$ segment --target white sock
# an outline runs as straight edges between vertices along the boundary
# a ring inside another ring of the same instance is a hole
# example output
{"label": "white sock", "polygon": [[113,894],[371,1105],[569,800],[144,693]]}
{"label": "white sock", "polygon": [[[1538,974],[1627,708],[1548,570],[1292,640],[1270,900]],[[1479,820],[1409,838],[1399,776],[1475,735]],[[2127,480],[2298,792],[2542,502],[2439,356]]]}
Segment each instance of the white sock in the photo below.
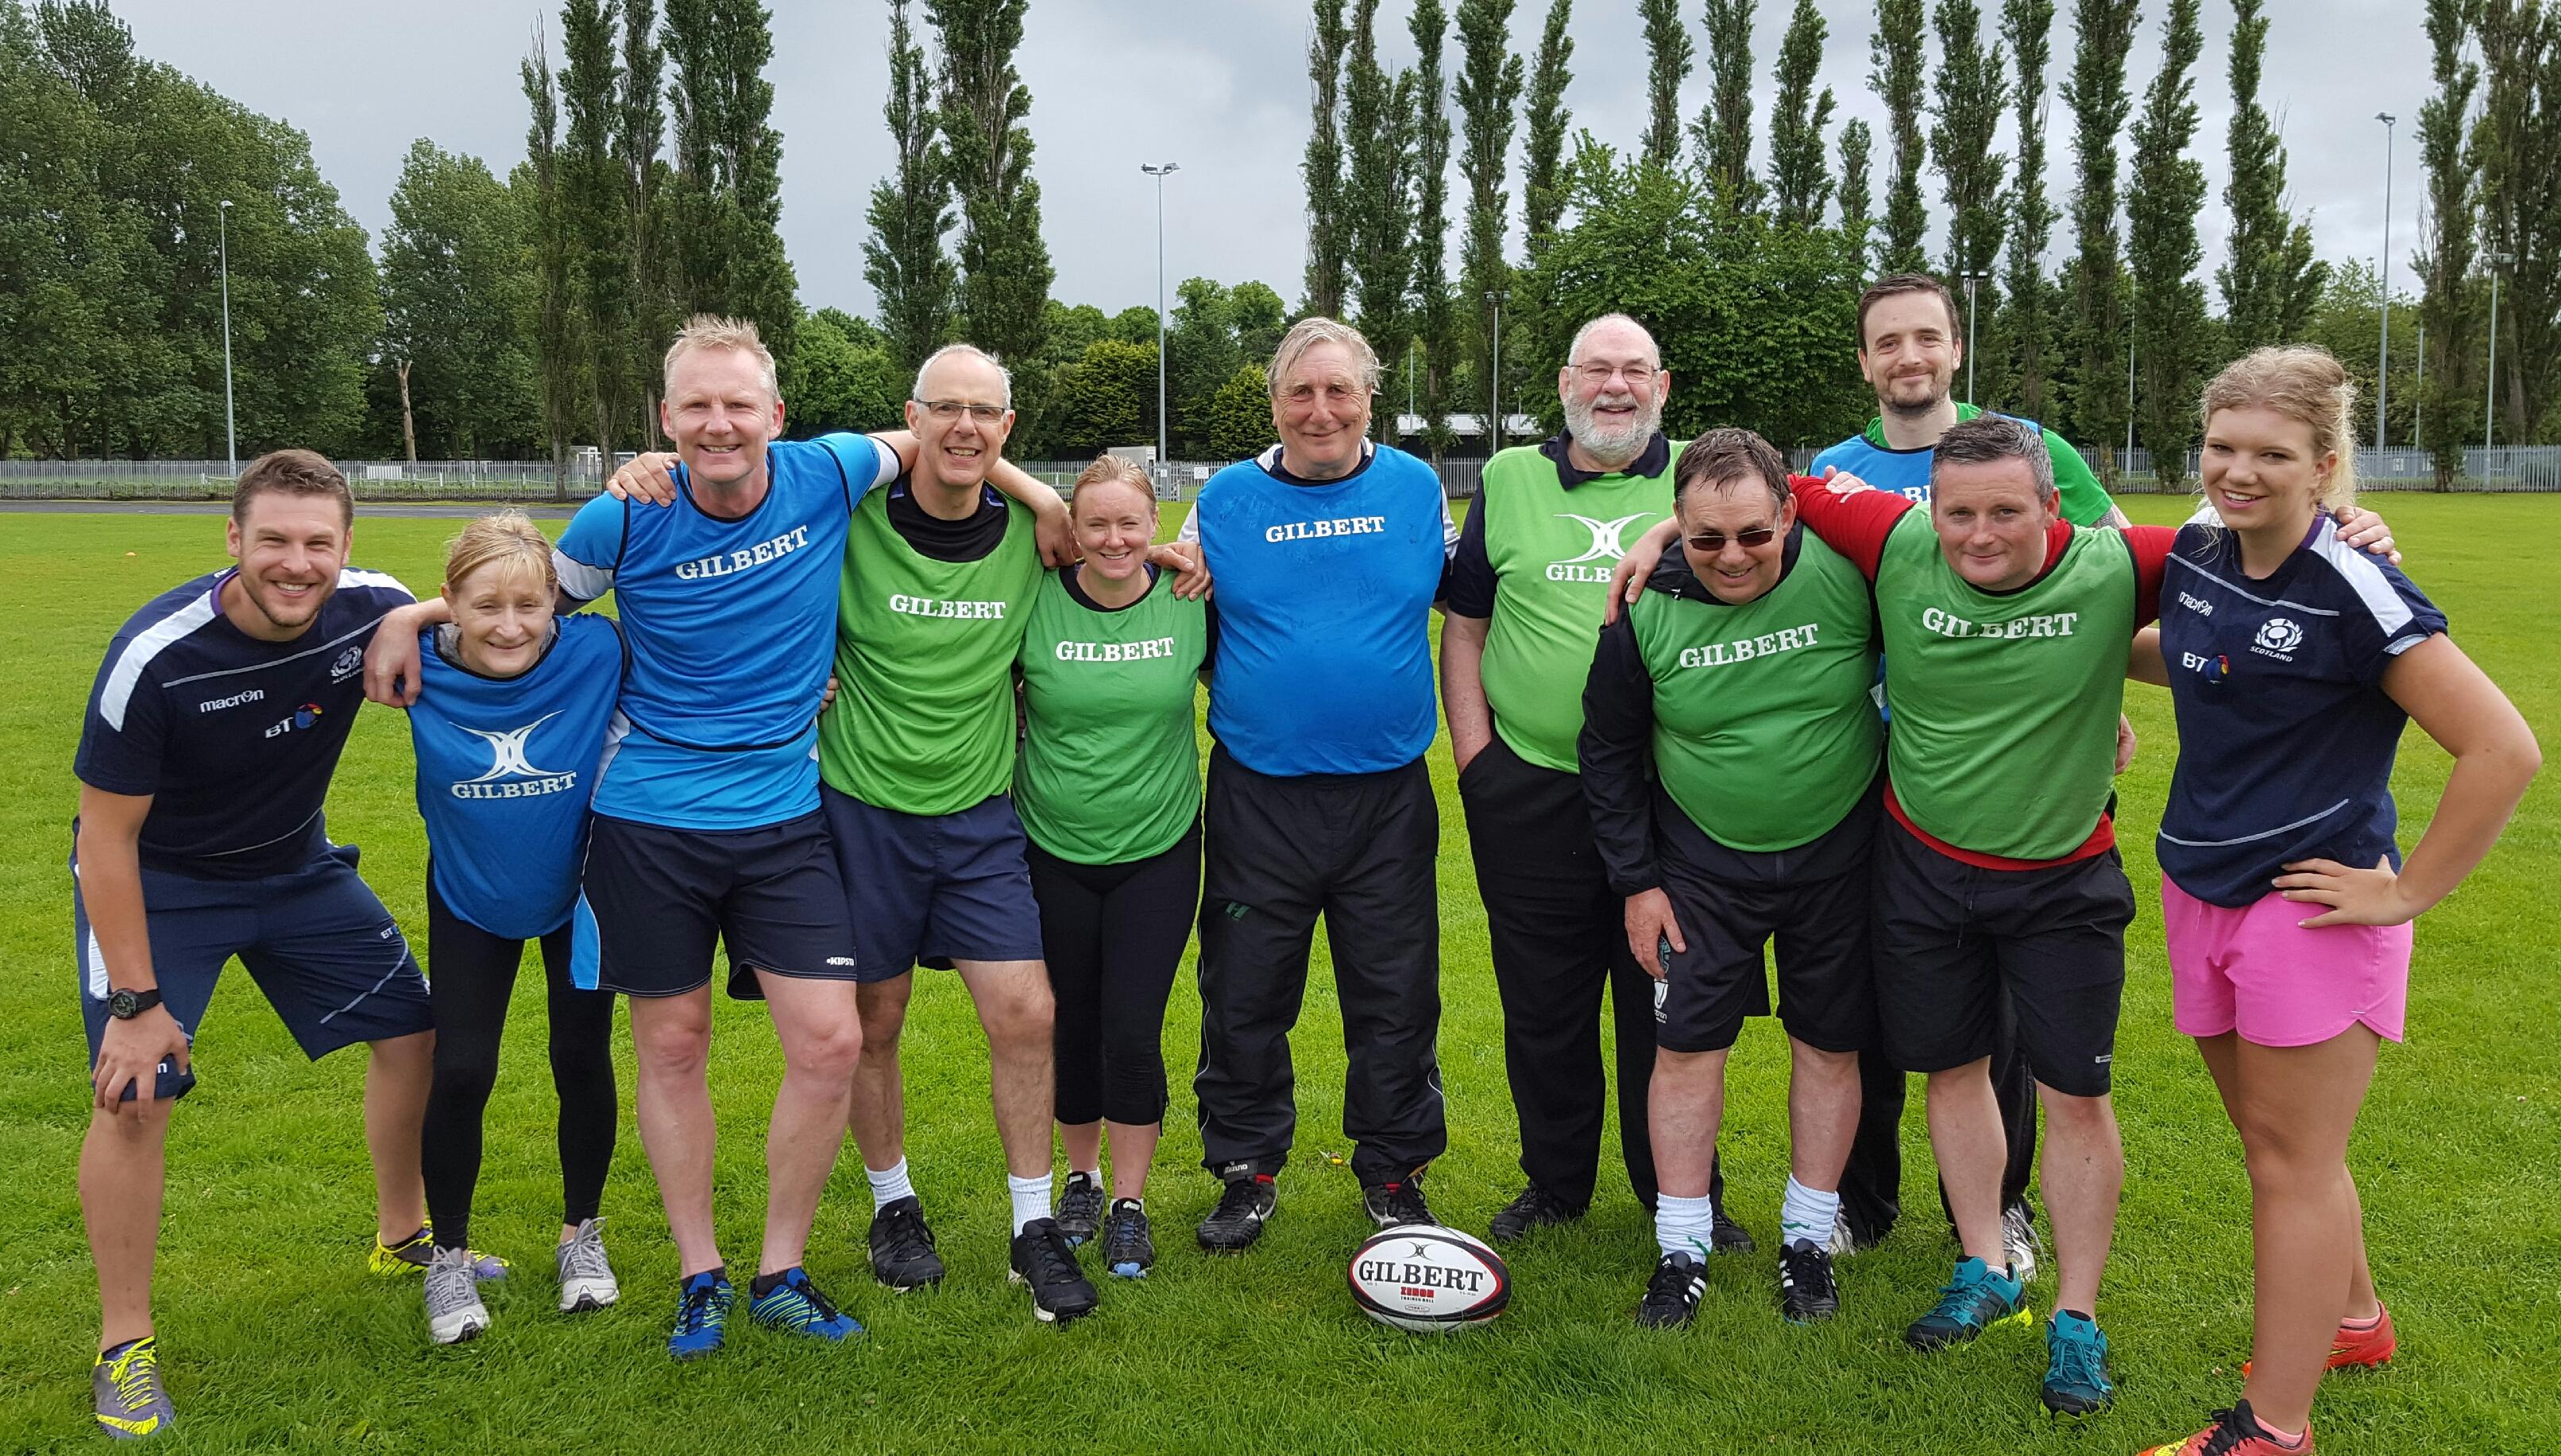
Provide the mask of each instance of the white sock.
{"label": "white sock", "polygon": [[1803,1239],[1817,1248],[1828,1247],[1838,1214],[1840,1200],[1837,1191],[1822,1191],[1806,1188],[1792,1175],[1787,1182],[1782,1211],[1782,1246]]}
{"label": "white sock", "polygon": [[1704,1261],[1711,1249],[1714,1215],[1713,1197],[1679,1198],[1658,1194],[1655,1220],[1658,1245],[1663,1254],[1680,1253]]}
{"label": "white sock", "polygon": [[1052,1216],[1052,1188],[1050,1176],[1046,1173],[1030,1178],[1008,1176],[1007,1181],[1012,1208],[1014,1232],[1019,1235],[1030,1222]]}
{"label": "white sock", "polygon": [[910,1180],[908,1161],[903,1157],[892,1167],[885,1170],[876,1170],[866,1167],[866,1174],[875,1199],[875,1212],[901,1199],[915,1197],[915,1191]]}

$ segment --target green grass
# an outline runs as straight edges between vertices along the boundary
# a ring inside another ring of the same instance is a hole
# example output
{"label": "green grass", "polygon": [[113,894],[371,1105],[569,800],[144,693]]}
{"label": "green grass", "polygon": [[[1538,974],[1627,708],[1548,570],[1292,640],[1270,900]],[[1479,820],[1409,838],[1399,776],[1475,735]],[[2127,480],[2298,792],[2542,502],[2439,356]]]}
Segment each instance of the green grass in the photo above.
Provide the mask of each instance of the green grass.
{"label": "green grass", "polygon": [[[1845,1315],[1825,1328],[1791,1330],[1775,1317],[1771,1255],[1717,1262],[1699,1325],[1680,1336],[1639,1333],[1627,1318],[1652,1256],[1646,1220],[1614,1170],[1590,1218],[1518,1252],[1514,1307],[1495,1327],[1447,1341],[1404,1336],[1362,1319],[1341,1286],[1341,1259],[1365,1229],[1351,1176],[1320,1156],[1341,1149],[1339,1026],[1320,965],[1297,1040],[1302,1140],[1265,1244],[1245,1258],[1212,1262],[1187,1233],[1213,1199],[1180,1081],[1194,1061],[1197,1002],[1178,992],[1165,1037],[1178,1097],[1152,1193],[1164,1262],[1143,1285],[1109,1284],[1099,1315],[1067,1331],[1036,1326],[1003,1280],[1005,1205],[979,1036],[955,978],[926,974],[907,1038],[912,1157],[953,1272],[943,1291],[893,1299],[868,1281],[860,1244],[870,1202],[850,1154],[825,1199],[810,1264],[873,1331],[857,1349],[807,1350],[744,1327],[723,1359],[679,1370],[660,1353],[675,1262],[628,1115],[606,1199],[624,1305],[574,1321],[551,1311],[547,1252],[559,1213],[538,988],[527,978],[492,1115],[475,1237],[518,1263],[488,1336],[452,1351],[427,1347],[416,1287],[363,1274],[372,1212],[353,1054],[306,1064],[244,976],[227,979],[196,1051],[202,1085],[174,1120],[157,1313],[180,1423],[169,1450],[1047,1450],[1085,1444],[1151,1448],[2124,1452],[2182,1433],[2235,1393],[2248,1342],[2248,1224],[2240,1153],[2192,1048],[2170,1030],[2148,838],[2166,787],[2173,740],[2163,695],[2136,688],[2130,705],[2146,746],[2123,788],[2129,864],[2141,900],[2116,1073],[2131,1175],[2105,1306],[2123,1391],[2117,1411],[2078,1431],[2051,1427],[2034,1400],[2042,1345],[2013,1330],[1964,1352],[1922,1359],[1898,1341],[1953,1257],[1934,1210],[1917,1094],[1908,1126],[1907,1219],[1887,1245],[1844,1264]],[[2561,791],[2548,774],[2491,862],[2423,928],[2408,1047],[2388,1052],[2355,1145],[2377,1274],[2400,1324],[2404,1353],[2389,1374],[2332,1381],[2317,1410],[2325,1452],[2546,1451],[2560,1430],[2561,1126],[2561,966],[2544,899],[2561,873]],[[134,605],[221,559],[214,519],[14,515],[0,549],[0,649],[13,689],[0,704],[0,943],[10,966],[0,999],[0,1451],[85,1447],[95,1301],[74,1185],[86,1098],[64,867],[78,720],[104,641]],[[2383,498],[2420,580],[2548,740],[2561,724],[2561,661],[2535,544],[2561,531],[2561,498]],[[1432,1176],[1442,1215],[1477,1228],[1518,1185],[1483,930],[1444,744],[1432,756],[1443,805],[1444,1036],[1452,1149]],[[411,803],[406,728],[392,712],[362,714],[330,806],[333,833],[365,846],[367,874],[405,922],[422,919],[423,839]],[[736,1263],[755,1258],[764,1121],[780,1062],[762,1009],[722,1004],[715,1039],[721,1236]],[[1756,1022],[1740,1046],[1724,1149],[1735,1211],[1769,1242],[1785,1168],[1783,1039]],[[453,522],[364,521],[357,560],[427,588]],[[2397,780],[2406,820],[2424,824],[2450,760],[2414,734]],[[2139,519],[2178,520],[2183,502],[2133,498]]]}

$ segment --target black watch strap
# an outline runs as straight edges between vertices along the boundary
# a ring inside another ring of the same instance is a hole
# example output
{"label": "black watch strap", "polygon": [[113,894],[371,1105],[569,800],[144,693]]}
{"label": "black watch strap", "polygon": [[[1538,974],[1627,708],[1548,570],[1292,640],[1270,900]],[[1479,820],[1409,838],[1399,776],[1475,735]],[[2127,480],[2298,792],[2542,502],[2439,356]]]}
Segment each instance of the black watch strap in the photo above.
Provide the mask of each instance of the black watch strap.
{"label": "black watch strap", "polygon": [[161,1004],[163,995],[157,987],[139,991],[120,989],[112,991],[107,999],[109,1014],[118,1020],[129,1020]]}

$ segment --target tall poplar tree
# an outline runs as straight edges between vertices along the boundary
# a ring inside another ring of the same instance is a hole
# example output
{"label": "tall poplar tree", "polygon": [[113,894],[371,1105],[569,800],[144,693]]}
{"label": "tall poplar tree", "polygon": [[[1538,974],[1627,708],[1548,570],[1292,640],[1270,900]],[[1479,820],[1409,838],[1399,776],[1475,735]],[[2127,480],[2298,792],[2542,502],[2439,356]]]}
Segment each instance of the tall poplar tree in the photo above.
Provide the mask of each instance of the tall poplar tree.
{"label": "tall poplar tree", "polygon": [[[2286,151],[2258,94],[2270,23],[2261,0],[2233,0],[2235,20],[2228,74],[2234,113],[2227,129],[2229,180],[2223,194],[2229,221],[2226,261],[2216,272],[2224,304],[2227,346],[2234,354],[2289,340],[2289,303],[2305,289],[2293,275],[2292,241],[2297,223],[2286,208]],[[2461,121],[2455,122],[2459,150]]]}
{"label": "tall poplar tree", "polygon": [[1710,94],[1691,130],[1699,170],[1719,206],[1736,215],[1757,212],[1762,200],[1762,187],[1752,168],[1752,30],[1756,0],[1704,0]]}
{"label": "tall poplar tree", "polygon": [[764,74],[773,55],[768,15],[759,0],[666,0],[663,42],[674,72],[669,84],[675,163],[669,219],[680,238],[673,249],[676,301],[682,312],[719,312],[751,320],[788,375],[799,314],[795,280],[778,234],[780,134],[770,125],[772,86]]}
{"label": "tall poplar tree", "polygon": [[[1479,317],[1485,293],[1511,289],[1511,272],[1503,251],[1510,197],[1504,185],[1515,105],[1524,85],[1523,61],[1507,47],[1513,0],[1461,0],[1455,15],[1463,61],[1455,91],[1464,135],[1458,163],[1468,189],[1466,225],[1461,257],[1459,297],[1470,320]],[[1490,379],[1490,321],[1469,331],[1469,357],[1477,362],[1476,378]],[[1421,234],[1430,239],[1428,221]]]}
{"label": "tall poplar tree", "polygon": [[[1414,119],[1413,179],[1415,220],[1412,242],[1412,302],[1423,354],[1419,405],[1426,423],[1425,448],[1436,462],[1446,448],[1447,389],[1458,346],[1448,272],[1448,174],[1452,138],[1443,61],[1450,19],[1440,0],[1415,0],[1408,27],[1418,54],[1411,90]],[[1467,113],[1470,149],[1474,144],[1475,115]],[[1475,61],[1471,51],[1464,64],[1472,69]],[[1474,210],[1472,196],[1470,206],[1471,239]],[[1462,105],[1466,76],[1461,72]]]}
{"label": "tall poplar tree", "polygon": [[576,232],[576,305],[585,349],[592,424],[597,445],[607,458],[636,438],[637,410],[631,343],[629,224],[622,174],[614,156],[621,73],[617,52],[615,0],[568,0],[563,11],[565,65],[560,81],[567,125],[560,161],[561,190]]}
{"label": "tall poplar tree", "polygon": [[1377,0],[1355,0],[1344,77],[1348,169],[1345,209],[1350,244],[1351,302],[1357,307],[1357,323],[1382,361],[1400,360],[1410,331],[1410,291],[1413,274],[1415,100],[1412,76],[1392,76],[1379,61],[1376,32]]}
{"label": "tall poplar tree", "polygon": [[2076,249],[2066,285],[2071,305],[2071,429],[2074,439],[2104,448],[2121,435],[2126,421],[2124,345],[2128,342],[2118,221],[2118,140],[2131,108],[2125,69],[2137,15],[2136,0],[2076,0],[2076,53],[2072,72],[2061,90],[2074,115],[2077,182],[2073,211]]}
{"label": "tall poplar tree", "polygon": [[2000,31],[2011,55],[2016,81],[2012,91],[2019,160],[2008,199],[2009,225],[2003,283],[2004,303],[1996,330],[1997,347],[1985,349],[1996,383],[1988,393],[2023,417],[2045,421],[2052,408],[2050,373],[2054,332],[2055,291],[2045,271],[2044,259],[2056,213],[2045,192],[2046,71],[2050,59],[2055,0],[2005,0]]}
{"label": "tall poplar tree", "polygon": [[540,418],[554,467],[555,497],[567,499],[567,460],[579,410],[579,362],[575,336],[571,240],[559,175],[559,104],[546,42],[538,20],[531,52],[520,65],[521,84],[532,114],[527,137],[527,162],[518,175],[518,184],[528,189],[535,257],[535,345]]}
{"label": "tall poplar tree", "polygon": [[1567,200],[1562,148],[1571,123],[1571,111],[1564,99],[1570,81],[1574,43],[1569,33],[1573,0],[1552,0],[1542,33],[1537,62],[1529,79],[1523,180],[1524,227],[1528,253],[1534,262],[1555,231]]}
{"label": "tall poplar tree", "polygon": [[1648,120],[1640,154],[1646,162],[1669,169],[1677,161],[1680,145],[1679,88],[1691,71],[1694,47],[1680,15],[1678,0],[1636,0],[1648,61],[1647,79]]}
{"label": "tall poplar tree", "polygon": [[1838,139],[1839,175],[1837,195],[1844,261],[1854,283],[1861,287],[1868,281],[1870,237],[1873,228],[1871,176],[1872,130],[1864,120],[1854,119],[1843,125]]}
{"label": "tall poplar tree", "polygon": [[665,169],[659,154],[666,127],[662,94],[663,53],[656,36],[657,0],[620,0],[622,28],[621,70],[613,156],[623,184],[627,268],[626,351],[638,414],[638,439],[653,445],[658,439],[659,372],[654,366],[675,329],[674,301],[662,249],[663,233],[660,191]]}
{"label": "tall poplar tree", "polygon": [[1996,310],[1999,302],[1990,272],[1999,251],[2005,224],[2001,191],[2009,158],[1993,149],[2007,95],[2006,59],[1999,44],[1984,46],[1980,10],[1975,0],[1938,0],[1933,20],[1941,43],[1929,139],[1935,168],[1940,173],[1949,220],[1946,274],[1962,296],[1963,274],[1983,274],[1972,297],[1974,310]]}
{"label": "tall poplar tree", "polygon": [[1828,85],[1814,93],[1828,27],[1812,0],[1797,0],[1773,73],[1778,85],[1771,118],[1769,185],[1775,221],[1783,228],[1811,229],[1821,225],[1834,187],[1825,152],[1825,134],[1837,101]]}
{"label": "tall poplar tree", "polygon": [[1015,66],[1028,0],[926,0],[939,38],[941,77],[939,123],[961,216],[957,249],[960,309],[970,341],[1004,359],[1026,366],[1040,353],[1054,269],[1041,231],[1041,190],[1030,169],[1034,143],[1026,121],[1032,98]]}
{"label": "tall poplar tree", "polygon": [[1892,171],[1887,179],[1880,265],[1884,272],[1920,271],[1928,266],[1923,241],[1928,227],[1919,177],[1925,158],[1925,136],[1921,119],[1924,107],[1925,61],[1923,0],[1877,0],[1877,31],[1871,36],[1869,85],[1886,107]]}
{"label": "tall poplar tree", "polygon": [[2196,220],[2207,192],[2203,167],[2189,152],[2198,121],[2193,73],[2201,48],[2198,0],[2170,0],[2163,25],[2161,64],[2146,90],[2144,108],[2133,125],[2134,157],[2128,197],[2129,254],[2133,275],[2132,319],[2139,382],[2136,410],[2137,438],[2151,451],[2156,479],[2165,489],[2184,487],[2185,456],[2194,439],[2207,326]]}
{"label": "tall poplar tree", "polygon": [[2479,184],[2483,243],[2511,259],[2499,266],[2497,437],[2510,443],[2532,443],[2554,408],[2556,380],[2561,380],[2561,7],[2528,0],[2481,0],[2476,23],[2485,87],[2476,136],[2481,158]]}
{"label": "tall poplar tree", "polygon": [[1319,316],[1340,318],[1343,306],[1348,247],[1345,221],[1340,85],[1347,35],[1343,18],[1343,0],[1313,0],[1313,23],[1307,49],[1311,98],[1311,129],[1302,164],[1307,222],[1306,261],[1303,290],[1305,312]]}
{"label": "tall poplar tree", "polygon": [[2436,91],[2420,108],[2417,131],[2427,197],[2427,223],[2418,259],[2425,286],[2420,320],[2427,337],[2425,396],[2420,403],[2424,439],[2430,444],[2438,489],[2452,489],[2462,471],[2464,443],[2475,424],[2474,402],[2479,397],[2480,367],[2476,361],[2481,333],[2473,277],[2478,211],[2476,183],[2476,161],[2467,143],[2467,123],[2478,81],[2478,66],[2466,55],[2473,7],[2469,0],[2428,0],[2426,18]]}
{"label": "tall poplar tree", "polygon": [[956,288],[957,270],[943,243],[951,225],[950,185],[939,138],[929,60],[910,25],[907,0],[890,0],[889,93],[882,112],[893,141],[893,168],[872,190],[867,215],[871,236],[865,243],[865,275],[874,290],[892,361],[903,373],[913,372],[947,337]]}

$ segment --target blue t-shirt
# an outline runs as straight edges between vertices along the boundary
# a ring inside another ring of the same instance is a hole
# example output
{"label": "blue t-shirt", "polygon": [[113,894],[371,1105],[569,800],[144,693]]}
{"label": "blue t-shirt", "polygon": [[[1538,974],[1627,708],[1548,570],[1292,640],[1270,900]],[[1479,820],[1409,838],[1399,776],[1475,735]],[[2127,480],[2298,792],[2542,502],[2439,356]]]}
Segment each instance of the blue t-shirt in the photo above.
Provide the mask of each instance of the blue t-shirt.
{"label": "blue t-shirt", "polygon": [[775,441],[768,446],[769,490],[755,510],[736,522],[705,514],[680,468],[676,503],[663,507],[600,496],[581,508],[560,541],[554,560],[565,594],[585,602],[613,590],[630,655],[616,721],[593,805],[598,814],[678,829],[733,830],[766,827],[815,812],[818,805],[815,718],[833,657],[836,606],[852,505],[863,493],[897,474],[897,456],[866,436],[838,433],[807,441]]}
{"label": "blue t-shirt", "polygon": [[153,798],[140,832],[140,862],[153,870],[217,879],[256,879],[296,869],[327,845],[322,803],[363,695],[363,655],[383,615],[414,598],[389,574],[347,567],[311,626],[290,642],[251,638],[223,615],[220,593],[237,568],[207,574],[163,593],[130,618],[109,643],[91,693],[74,767],[80,781],[105,792]]}
{"label": "blue t-shirt", "polygon": [[502,938],[533,939],[561,927],[577,902],[587,835],[588,808],[614,709],[624,656],[619,634],[610,618],[584,614],[558,620],[556,637],[534,667],[511,679],[478,675],[436,648],[437,631],[421,634],[421,698],[410,710],[419,809],[427,831],[434,889],[447,907],[464,920]]}
{"label": "blue t-shirt", "polygon": [[2301,548],[2264,580],[2242,574],[2237,538],[2204,511],[2180,529],[2167,564],[2160,605],[2161,639],[2181,745],[2157,840],[2160,869],[2183,890],[2206,902],[2238,908],[2275,892],[2270,883],[2288,862],[2324,857],[2355,868],[2399,861],[2389,778],[2407,715],[2378,685],[2396,655],[2446,628],[2446,617],[2396,567],[2340,541],[2335,521],[2322,515]]}
{"label": "blue t-shirt", "polygon": [[1205,484],[1183,535],[1197,540],[1216,581],[1217,669],[1211,681],[1208,721],[1212,733],[1239,763],[1259,773],[1285,776],[1378,772],[1403,766],[1422,756],[1437,726],[1429,620],[1455,538],[1440,478],[1427,463],[1392,447],[1376,446],[1354,473],[1334,481],[1306,482],[1284,474],[1277,445],[1260,458],[1227,466]]}

